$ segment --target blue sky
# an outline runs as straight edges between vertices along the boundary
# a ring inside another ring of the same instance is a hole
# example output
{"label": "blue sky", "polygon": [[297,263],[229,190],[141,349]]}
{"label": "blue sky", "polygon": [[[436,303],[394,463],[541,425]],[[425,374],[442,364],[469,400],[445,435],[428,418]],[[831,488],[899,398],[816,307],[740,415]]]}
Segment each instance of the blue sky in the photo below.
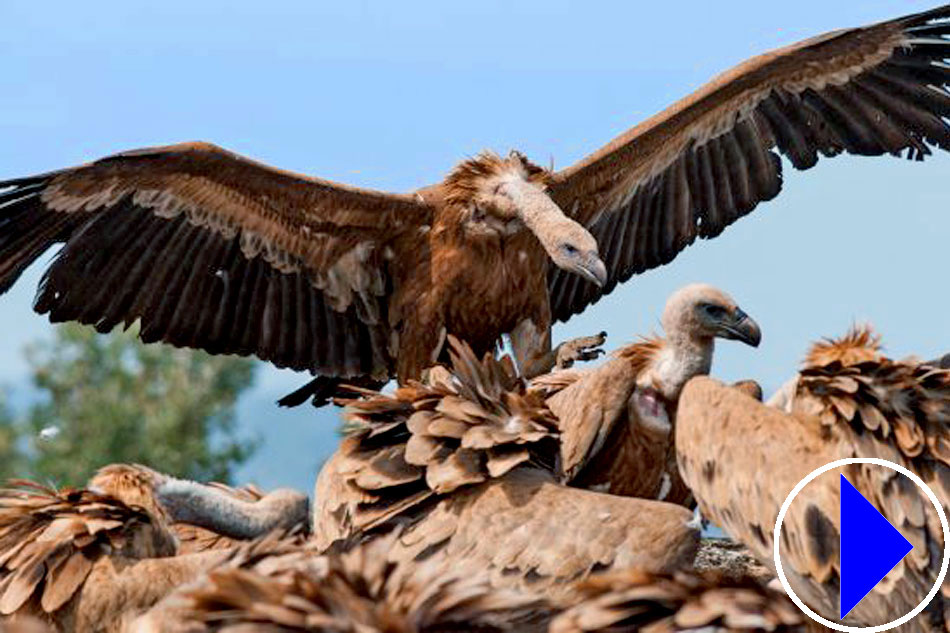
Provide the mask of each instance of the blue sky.
{"label": "blue sky", "polygon": [[[889,18],[934,6],[937,1],[870,0],[854,3],[801,0],[795,3],[729,2],[438,2],[196,1],[61,3],[44,6],[26,0],[5,0],[0,45],[0,178],[45,171],[130,148],[188,140],[206,140],[279,166],[365,187],[405,191],[439,180],[456,161],[484,149],[521,149],[538,162],[566,166],[733,65],[754,54],[829,30]],[[853,321],[873,321],[893,355],[933,355],[950,349],[945,245],[950,229],[947,155],[920,164],[890,159],[837,158],[801,174],[786,164],[785,192],[715,240],[691,247],[670,265],[636,278],[554,333],[557,340],[607,329],[610,348],[655,330],[666,295],[687,282],[706,281],[726,288],[763,327],[764,341],[758,350],[727,342],[718,349],[713,373],[726,380],[757,377],[770,392],[792,373],[811,339],[843,332]],[[319,465],[335,448],[336,411],[278,410],[272,401],[303,383],[303,376],[262,366],[256,387],[239,402],[242,429],[267,436],[267,444],[238,475],[269,487],[283,484],[309,490]],[[40,269],[35,265],[14,289],[0,299],[0,381],[20,404],[31,396],[21,348],[50,333],[49,325],[29,309]]]}

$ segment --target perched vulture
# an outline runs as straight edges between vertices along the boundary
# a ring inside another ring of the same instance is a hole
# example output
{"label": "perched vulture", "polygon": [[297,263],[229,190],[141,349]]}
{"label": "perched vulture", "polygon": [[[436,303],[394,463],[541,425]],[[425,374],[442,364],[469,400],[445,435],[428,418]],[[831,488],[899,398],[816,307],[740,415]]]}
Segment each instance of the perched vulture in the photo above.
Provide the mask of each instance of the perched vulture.
{"label": "perched vulture", "polygon": [[[748,546],[760,562],[773,569],[773,529],[780,506],[795,485],[813,470],[835,460],[848,457],[878,457],[897,463],[916,473],[933,489],[947,511],[950,492],[950,371],[913,361],[894,361],[882,355],[878,340],[868,329],[856,329],[841,339],[815,344],[797,378],[773,402],[787,411],[770,408],[710,379],[696,378],[687,385],[680,399],[676,446],[681,474],[694,493],[702,512]],[[839,536],[840,474],[844,475],[915,547],[873,591],[873,598],[859,602],[845,622],[868,627],[883,624],[908,612],[924,598],[937,578],[944,546],[940,522],[930,501],[908,478],[881,466],[857,465],[829,472],[812,482],[791,504],[783,526],[781,544],[783,568],[793,589],[812,608],[829,619],[838,620],[839,590]],[[944,631],[950,622],[950,583],[944,583],[943,590],[914,622],[914,630]]]}
{"label": "perched vulture", "polygon": [[118,631],[125,622],[151,607],[179,584],[192,580],[227,557],[225,549],[236,541],[256,537],[275,529],[290,529],[299,541],[300,523],[307,523],[308,501],[303,494],[277,490],[253,504],[236,498],[227,490],[175,479],[141,466],[114,464],[100,470],[85,489],[55,490],[28,482],[15,482],[16,486],[0,492],[0,615],[41,616],[62,631]]}
{"label": "perched vulture", "polygon": [[677,402],[683,385],[693,376],[710,373],[715,338],[735,339],[756,347],[762,337],[758,325],[725,293],[708,285],[694,284],[678,290],[668,299],[662,318],[665,338],[653,338],[621,348],[608,362],[592,370],[555,372],[535,378],[531,386],[548,394],[546,405],[557,416],[560,434],[562,466],[572,485],[627,496],[657,499],[691,506],[691,495],[678,474],[673,445]]}
{"label": "perched vulture", "polygon": [[127,504],[140,506],[165,517],[178,540],[178,553],[182,554],[229,547],[238,542],[256,538],[275,530],[291,530],[303,537],[309,530],[309,501],[306,495],[291,489],[278,489],[266,494],[251,485],[238,489],[217,483],[201,484],[172,477],[140,465],[112,464],[99,469],[88,485],[91,490],[123,500]]}
{"label": "perched vulture", "polygon": [[672,575],[653,575],[634,570],[622,570],[595,577],[582,584],[578,603],[557,616],[551,624],[550,633],[672,633],[684,631],[701,631],[705,633],[762,632],[786,633],[824,630],[805,617],[785,594],[765,587],[753,579],[730,579],[711,573],[678,572]]}
{"label": "perched vulture", "polygon": [[16,487],[0,491],[0,616],[41,618],[60,631],[108,632],[119,631],[124,621],[148,609],[179,584],[193,580],[205,569],[219,562],[226,552],[214,552],[175,558],[176,540],[163,519],[141,507],[128,505],[113,497],[86,490],[54,490],[26,482],[19,482]]}
{"label": "perched vulture", "polygon": [[132,626],[133,633],[187,633],[253,631],[263,633],[315,632],[354,633],[416,633],[458,631],[500,632],[505,631],[544,631],[553,609],[540,597],[492,587],[477,567],[463,565],[446,570],[433,560],[414,565],[410,574],[400,574],[386,554],[397,534],[392,535],[321,556],[307,548],[272,537],[238,548],[229,560],[198,581],[175,592]]}
{"label": "perched vulture", "polygon": [[443,355],[446,333],[469,342],[480,356],[508,333],[525,375],[536,375],[553,363],[550,324],[577,314],[635,274],[665,264],[698,238],[711,238],[781,190],[783,155],[798,169],[811,168],[821,156],[888,154],[921,160],[936,147],[950,149],[950,69],[943,62],[950,54],[950,5],[866,27],[833,32],[750,59],[562,171],[546,171],[515,151],[504,158],[489,153],[460,163],[440,183],[406,195],[359,189],[265,166],[206,143],[189,143],[122,153],[78,167],[0,182],[0,293],[10,287],[28,265],[54,244],[65,244],[43,278],[34,307],[54,321],[76,320],[104,330],[141,320],[141,338],[222,353],[253,354],[276,365],[314,372],[319,378],[285,402],[301,402],[342,378],[355,382],[413,379]]}
{"label": "perched vulture", "polygon": [[391,395],[371,393],[345,403],[350,432],[318,476],[315,492],[313,530],[315,546],[321,550],[357,535],[369,539],[404,526],[388,550],[389,560],[400,565],[422,561],[438,561],[449,569],[461,564],[474,564],[488,572],[493,585],[557,595],[570,591],[570,583],[589,574],[617,567],[635,566],[654,572],[670,572],[692,562],[698,542],[698,529],[689,523],[693,514],[681,506],[649,500],[621,497],[564,486],[560,470],[557,422],[544,403],[542,393],[530,391],[509,357],[498,360],[488,353],[480,362],[471,349],[450,337],[451,371],[432,371],[425,382],[410,381]]}

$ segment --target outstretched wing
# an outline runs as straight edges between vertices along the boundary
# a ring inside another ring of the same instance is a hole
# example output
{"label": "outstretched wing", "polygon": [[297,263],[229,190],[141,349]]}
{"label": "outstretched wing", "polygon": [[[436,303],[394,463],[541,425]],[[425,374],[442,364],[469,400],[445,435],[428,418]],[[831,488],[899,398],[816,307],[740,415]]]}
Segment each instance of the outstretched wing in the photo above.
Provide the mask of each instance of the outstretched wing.
{"label": "outstretched wing", "polygon": [[698,238],[714,238],[732,223],[779,193],[782,182],[780,152],[799,170],[815,166],[819,155],[835,156],[843,152],[875,156],[887,153],[920,160],[931,152],[930,145],[950,150],[950,94],[950,68],[942,62],[950,56],[950,6],[862,28],[834,32],[752,58],[657,115],[636,126],[590,156],[554,175],[550,193],[564,211],[586,226],[597,240],[610,277],[602,288],[553,267],[548,278],[553,315],[562,321],[580,312],[635,274],[665,264]]}
{"label": "outstretched wing", "polygon": [[27,266],[54,244],[66,243],[45,274],[34,307],[55,321],[77,320],[103,331],[141,319],[142,339],[204,349],[213,353],[252,354],[277,365],[335,375],[388,375],[390,362],[387,346],[386,297],[391,285],[386,252],[429,221],[428,209],[417,198],[362,190],[266,167],[207,143],[190,143],[121,153],[83,166],[0,183],[0,293],[7,291]]}

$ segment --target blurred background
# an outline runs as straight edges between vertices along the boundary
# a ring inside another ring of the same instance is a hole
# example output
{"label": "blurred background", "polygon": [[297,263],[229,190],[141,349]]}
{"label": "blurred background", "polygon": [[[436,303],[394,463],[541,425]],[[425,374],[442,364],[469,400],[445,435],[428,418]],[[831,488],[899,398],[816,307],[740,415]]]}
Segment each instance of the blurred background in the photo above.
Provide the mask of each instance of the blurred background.
{"label": "blurred background", "polygon": [[[39,4],[24,0],[5,0],[0,38],[0,179],[68,166],[126,149],[189,140],[209,141],[276,166],[366,187],[404,192],[439,180],[457,161],[485,149],[520,149],[539,164],[565,167],[745,58],[828,30],[881,20],[936,6],[937,1],[865,0],[859,4],[804,0],[793,3],[725,2],[646,3],[549,0],[542,2],[369,2],[177,0]],[[794,372],[810,340],[842,333],[854,322],[871,321],[883,334],[890,354],[932,356],[950,350],[945,245],[950,232],[950,158],[940,154],[921,164],[889,158],[836,157],[803,174],[785,164],[785,192],[711,242],[695,244],[669,265],[633,279],[588,311],[555,329],[555,340],[608,330],[608,350],[659,328],[658,317],[668,293],[693,280],[714,283],[729,291],[765,330],[760,349],[723,342],[717,351],[713,374],[727,380],[754,377],[770,392]],[[138,460],[177,474],[310,490],[317,471],[338,442],[338,410],[278,409],[274,400],[302,385],[308,377],[253,361],[140,345],[129,333],[102,337],[81,326],[54,328],[30,310],[44,262],[38,263],[0,301],[0,476],[25,475],[56,483],[81,483],[92,468],[114,460]]]}

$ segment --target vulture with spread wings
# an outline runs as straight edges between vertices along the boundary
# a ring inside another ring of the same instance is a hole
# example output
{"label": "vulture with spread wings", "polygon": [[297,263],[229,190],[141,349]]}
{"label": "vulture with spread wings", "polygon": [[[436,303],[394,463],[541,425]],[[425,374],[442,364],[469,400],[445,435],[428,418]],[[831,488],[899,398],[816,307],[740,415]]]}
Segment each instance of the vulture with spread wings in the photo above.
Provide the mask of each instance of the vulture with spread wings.
{"label": "vulture with spread wings", "polygon": [[267,167],[205,143],[193,143],[121,153],[83,166],[0,182],[0,293],[9,288],[28,265],[54,244],[65,243],[43,278],[34,307],[55,321],[76,320],[104,330],[141,320],[141,338],[222,353],[253,354],[276,365],[314,372],[319,379],[290,400],[301,401],[335,379],[408,380],[442,357],[447,333],[469,342],[480,355],[508,333],[525,375],[537,374],[552,363],[550,324],[580,312],[636,273],[665,264],[698,238],[711,238],[781,190],[782,154],[798,169],[811,168],[822,154],[901,155],[920,160],[935,147],[950,149],[949,6],[863,28],[838,31],[752,58],[563,171],[549,172],[515,152],[504,158],[489,153],[461,163],[440,183],[407,195],[367,191]]}

